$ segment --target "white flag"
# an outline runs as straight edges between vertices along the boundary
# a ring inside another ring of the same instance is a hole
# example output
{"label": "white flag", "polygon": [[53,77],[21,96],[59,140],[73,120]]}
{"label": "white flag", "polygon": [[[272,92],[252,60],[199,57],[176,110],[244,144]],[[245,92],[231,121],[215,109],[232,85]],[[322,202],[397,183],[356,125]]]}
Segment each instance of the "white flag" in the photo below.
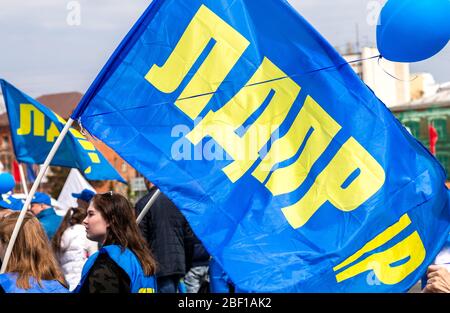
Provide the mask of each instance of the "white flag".
{"label": "white flag", "polygon": [[70,208],[78,206],[76,200],[72,195],[72,193],[80,193],[83,189],[87,189],[91,190],[95,192],[95,190],[86,180],[80,173],[76,168],[72,168],[58,198],[58,202],[64,207],[65,213]]}

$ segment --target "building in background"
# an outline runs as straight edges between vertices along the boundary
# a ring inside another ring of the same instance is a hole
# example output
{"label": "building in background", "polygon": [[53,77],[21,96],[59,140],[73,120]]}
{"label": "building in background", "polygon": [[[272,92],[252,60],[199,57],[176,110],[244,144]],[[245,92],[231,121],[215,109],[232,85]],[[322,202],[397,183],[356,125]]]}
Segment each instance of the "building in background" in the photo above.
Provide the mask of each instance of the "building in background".
{"label": "building in background", "polygon": [[[377,59],[371,59],[349,64],[361,79],[371,88],[380,100],[384,102],[387,107],[393,107],[407,103],[411,101],[410,67],[408,63],[399,63],[393,62],[383,59],[377,61]],[[347,62],[366,59],[379,55],[378,49],[366,47],[355,53],[348,52],[342,56]],[[391,75],[398,79],[395,79],[389,75]]]}
{"label": "building in background", "polygon": [[433,125],[438,134],[438,140],[436,146],[436,156],[445,169],[448,175],[450,172],[450,83],[439,85],[435,93],[413,101],[408,104],[390,108],[393,113],[412,135],[420,141],[425,147],[429,148],[429,125]]}
{"label": "building in background", "polygon": [[413,101],[418,100],[432,96],[437,93],[440,87],[435,81],[433,77],[430,73],[413,73],[411,80],[411,97]]}
{"label": "building in background", "polygon": [[[430,140],[429,125],[433,126],[439,136],[436,145],[436,157],[444,167],[448,176],[450,172],[450,83],[438,85],[430,73],[410,73],[409,64],[391,62],[383,59],[378,62],[375,58],[350,64],[358,75],[386,105],[413,136],[419,140],[429,150]],[[372,48],[363,48],[361,52],[353,53],[350,48],[344,55],[344,59],[349,62],[351,61],[370,58],[379,55],[378,49]]]}

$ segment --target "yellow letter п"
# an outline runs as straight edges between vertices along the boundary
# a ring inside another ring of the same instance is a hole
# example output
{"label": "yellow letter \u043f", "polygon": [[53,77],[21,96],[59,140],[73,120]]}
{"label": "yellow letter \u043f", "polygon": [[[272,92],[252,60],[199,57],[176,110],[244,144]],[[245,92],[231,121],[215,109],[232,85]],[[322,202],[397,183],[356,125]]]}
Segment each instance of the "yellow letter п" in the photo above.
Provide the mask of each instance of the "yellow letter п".
{"label": "yellow letter \u043f", "polygon": [[[249,41],[208,8],[202,5],[186,29],[180,40],[163,66],[154,65],[145,77],[152,85],[162,92],[167,93],[173,93],[180,85],[189,71],[205,49],[211,39],[216,40],[215,45],[189,83],[176,101],[176,105],[191,118],[195,119],[205,107],[215,92],[249,45]],[[200,97],[193,96],[204,95]]]}
{"label": "yellow letter \u043f", "polygon": [[[268,142],[272,135],[282,124],[289,112],[300,91],[300,87],[281,70],[267,58],[264,58],[261,65],[248,82],[232,99],[216,112],[210,111],[198,125],[186,136],[194,144],[198,144],[205,136],[210,136],[235,160],[223,169],[224,172],[233,183],[244,175],[259,157],[259,150]],[[272,97],[264,110],[248,128],[243,136],[237,135],[236,130],[244,124],[251,115],[261,107],[272,91]]]}
{"label": "yellow letter \u043f", "polygon": [[34,106],[30,104],[20,104],[20,127],[17,131],[17,135],[27,135],[31,134],[32,124],[32,115],[34,116],[33,127],[33,136],[45,136],[45,119],[44,114],[40,111]]}

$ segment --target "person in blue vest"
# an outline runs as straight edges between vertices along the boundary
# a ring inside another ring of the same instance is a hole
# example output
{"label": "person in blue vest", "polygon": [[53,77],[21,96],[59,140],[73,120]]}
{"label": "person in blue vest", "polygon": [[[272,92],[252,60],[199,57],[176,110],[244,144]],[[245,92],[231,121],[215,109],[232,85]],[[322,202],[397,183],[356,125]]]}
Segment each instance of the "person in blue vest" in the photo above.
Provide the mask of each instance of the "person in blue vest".
{"label": "person in blue vest", "polygon": [[38,219],[41,223],[50,241],[51,240],[59,227],[62,221],[63,217],[57,215],[55,211],[51,205],[51,199],[49,195],[40,192],[36,192],[31,202],[31,211]]}
{"label": "person in blue vest", "polygon": [[[46,235],[39,221],[31,213],[26,213],[20,232],[19,232],[8,263],[5,273],[0,274],[0,293],[68,293],[67,285],[63,274],[51,249]],[[13,212],[0,218],[0,257],[3,263],[5,252],[14,228],[19,216],[20,212]]]}
{"label": "person in blue vest", "polygon": [[132,205],[123,195],[110,192],[103,194],[98,194],[94,196],[88,209],[87,216],[83,222],[85,226],[88,239],[99,243],[101,247],[98,252],[91,256],[86,262],[83,268],[80,282],[74,291],[76,293],[155,293],[156,287],[155,273],[156,269],[156,263],[146,243],[139,230]]}

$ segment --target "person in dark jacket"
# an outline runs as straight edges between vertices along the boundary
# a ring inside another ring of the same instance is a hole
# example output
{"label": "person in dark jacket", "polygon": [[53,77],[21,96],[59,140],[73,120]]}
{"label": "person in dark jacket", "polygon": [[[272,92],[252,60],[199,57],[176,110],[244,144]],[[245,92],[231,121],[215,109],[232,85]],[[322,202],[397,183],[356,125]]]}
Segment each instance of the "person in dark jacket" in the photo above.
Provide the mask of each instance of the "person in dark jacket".
{"label": "person in dark jacket", "polygon": [[[191,266],[194,243],[193,234],[186,219],[177,208],[165,195],[161,193],[151,207],[149,211],[142,220],[139,226],[153,253],[158,265],[158,269],[156,274],[157,280],[158,292],[163,293],[176,293],[181,279],[183,278]],[[148,181],[146,182],[149,193],[139,200],[135,206],[138,215],[143,209],[157,189]]]}
{"label": "person in dark jacket", "polygon": [[186,293],[197,293],[201,291],[204,287],[202,286],[209,286],[209,268],[210,256],[209,254],[199,239],[192,232],[193,240],[193,253],[190,263],[191,267],[187,273],[184,278],[184,282],[186,286]]}

